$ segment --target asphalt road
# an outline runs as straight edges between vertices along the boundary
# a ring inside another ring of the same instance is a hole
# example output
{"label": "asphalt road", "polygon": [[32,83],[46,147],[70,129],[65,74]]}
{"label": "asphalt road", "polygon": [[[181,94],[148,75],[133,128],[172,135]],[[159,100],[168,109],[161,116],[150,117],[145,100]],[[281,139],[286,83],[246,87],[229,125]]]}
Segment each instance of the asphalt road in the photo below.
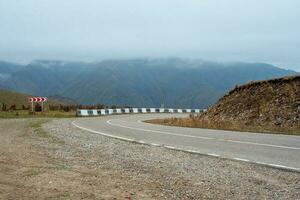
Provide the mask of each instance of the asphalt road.
{"label": "asphalt road", "polygon": [[78,118],[72,123],[77,127],[90,132],[129,141],[135,141],[141,143],[145,143],[156,146],[163,146],[170,149],[177,149],[195,153],[199,153],[217,157],[222,157],[247,162],[257,163],[274,167],[300,171],[300,136],[292,136],[273,134],[250,133],[244,132],[227,131],[193,128],[186,128],[157,125],[141,122],[148,119],[175,117],[185,117],[188,115],[182,114],[133,114],[131,115],[115,115],[90,118]]}

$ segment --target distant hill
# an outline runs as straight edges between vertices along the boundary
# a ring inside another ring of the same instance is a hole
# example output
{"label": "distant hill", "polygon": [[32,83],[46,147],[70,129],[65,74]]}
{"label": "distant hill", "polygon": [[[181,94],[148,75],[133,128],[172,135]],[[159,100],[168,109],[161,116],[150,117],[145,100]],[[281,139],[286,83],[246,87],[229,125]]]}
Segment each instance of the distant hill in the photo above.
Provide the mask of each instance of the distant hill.
{"label": "distant hill", "polygon": [[300,134],[300,76],[293,76],[263,81],[253,82],[237,87],[220,99],[215,105],[211,107],[205,112],[194,118],[173,120],[172,119],[166,120],[164,122],[171,125],[178,125],[196,127],[237,130],[273,132],[289,132],[297,134]]}
{"label": "distant hill", "polygon": [[36,61],[24,66],[18,66],[14,68],[16,70],[2,70],[0,62],[0,88],[38,95],[55,96],[55,95],[62,96],[73,99],[82,104],[91,104],[102,103],[108,105],[123,105],[136,106],[157,107],[163,105],[170,107],[177,107],[204,108],[214,103],[229,90],[237,85],[251,81],[260,80],[296,74],[296,72],[288,70],[281,69],[268,64],[260,63],[218,63],[196,60],[173,58],[165,59],[139,59],[117,60],[109,60],[97,63],[50,61],[44,60]]}
{"label": "distant hill", "polygon": [[[19,109],[22,108],[23,104],[26,108],[29,104],[28,101],[29,96],[30,97],[32,96],[27,94],[22,93],[14,92],[6,90],[0,90],[0,108],[2,108],[2,104],[5,103],[8,109],[11,105],[17,105],[15,106]],[[60,104],[65,105],[69,105],[70,103],[69,101],[65,101],[62,99],[58,99],[54,97],[49,97],[48,100],[47,104],[54,105],[58,105]]]}
{"label": "distant hill", "polygon": [[70,98],[66,97],[58,96],[59,95],[55,95],[53,96],[49,96],[48,99],[57,101],[58,102],[59,102],[64,105],[78,105],[78,103],[74,100]]}

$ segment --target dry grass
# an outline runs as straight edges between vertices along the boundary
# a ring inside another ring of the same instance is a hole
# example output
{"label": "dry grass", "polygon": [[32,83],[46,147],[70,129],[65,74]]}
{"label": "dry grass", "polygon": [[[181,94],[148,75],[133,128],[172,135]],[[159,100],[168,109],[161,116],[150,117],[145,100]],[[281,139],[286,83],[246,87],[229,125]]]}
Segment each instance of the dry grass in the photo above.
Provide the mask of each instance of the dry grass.
{"label": "dry grass", "polygon": [[[22,108],[22,105],[26,106],[30,105],[28,102],[28,98],[32,96],[32,95],[16,92],[5,90],[0,89],[0,108],[2,105],[2,103],[6,104],[8,109],[11,105],[16,105],[17,108]],[[63,104],[63,102],[59,102],[58,100],[48,99],[48,101],[44,104],[47,105],[56,105]]]}
{"label": "dry grass", "polygon": [[249,83],[235,88],[222,98],[213,106],[208,109],[207,112],[202,113],[197,116],[191,116],[190,118],[182,119],[170,118],[172,119],[155,120],[149,121],[153,123],[176,126],[215,129],[269,133],[274,133],[296,135],[300,135],[300,76],[294,76]]}
{"label": "dry grass", "polygon": [[28,127],[31,128],[36,135],[41,138],[46,139],[50,142],[60,144],[64,144],[64,141],[52,135],[51,135],[45,131],[44,130],[42,127],[43,124],[49,122],[49,119],[38,119],[33,121],[28,124]]}
{"label": "dry grass", "polygon": [[226,95],[223,97],[225,97],[235,92],[246,89],[257,86],[260,86],[266,84],[272,85],[273,84],[286,83],[295,82],[300,80],[300,76],[299,75],[297,76],[290,76],[279,78],[267,80],[259,81],[252,81],[246,84],[240,85],[242,86],[237,86]]}
{"label": "dry grass", "polygon": [[75,117],[76,113],[75,111],[65,112],[57,111],[53,111],[37,112],[33,114],[26,110],[19,110],[17,111],[0,111],[0,118],[66,118]]}
{"label": "dry grass", "polygon": [[291,130],[287,130],[283,128],[270,126],[260,126],[254,125],[248,126],[241,123],[233,123],[228,121],[218,122],[217,123],[203,122],[198,121],[196,118],[169,118],[165,119],[158,119],[148,120],[144,122],[155,124],[171,126],[185,127],[192,128],[216,129],[223,130],[235,131],[246,132],[253,132],[258,133],[275,134],[296,135],[300,135],[300,127],[299,129]]}

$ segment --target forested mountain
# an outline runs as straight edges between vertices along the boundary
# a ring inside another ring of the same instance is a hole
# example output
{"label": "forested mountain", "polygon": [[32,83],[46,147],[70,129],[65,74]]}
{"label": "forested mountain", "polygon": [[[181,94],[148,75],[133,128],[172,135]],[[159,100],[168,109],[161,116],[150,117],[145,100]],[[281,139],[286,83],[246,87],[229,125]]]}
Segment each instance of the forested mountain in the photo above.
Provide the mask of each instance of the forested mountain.
{"label": "forested mountain", "polygon": [[261,80],[295,74],[295,72],[278,68],[268,64],[260,63],[219,63],[185,59],[173,58],[166,59],[141,59],[119,60],[109,60],[97,63],[72,62],[54,61],[36,61],[24,66],[0,62],[0,88],[8,89],[38,95],[44,95],[48,96],[57,95],[67,97],[73,99],[77,102],[85,104],[90,104],[101,103],[109,105],[115,104],[120,105],[138,106],[155,107],[163,104],[168,107],[180,107],[203,108],[215,102],[230,89],[236,85],[256,80]]}

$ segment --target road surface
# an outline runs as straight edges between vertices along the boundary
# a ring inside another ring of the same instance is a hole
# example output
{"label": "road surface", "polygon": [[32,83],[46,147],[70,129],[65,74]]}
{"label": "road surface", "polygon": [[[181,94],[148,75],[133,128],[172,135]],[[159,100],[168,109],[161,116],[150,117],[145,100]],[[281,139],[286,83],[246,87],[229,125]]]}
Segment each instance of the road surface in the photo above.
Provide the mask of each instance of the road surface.
{"label": "road surface", "polygon": [[248,162],[256,163],[275,167],[300,171],[300,136],[295,136],[271,134],[252,133],[231,131],[216,130],[193,128],[174,127],[168,126],[156,125],[143,122],[145,120],[158,118],[177,117],[186,117],[186,114],[132,114],[130,115],[115,115],[90,118],[79,118],[73,121],[73,125],[77,127],[90,132],[120,139],[130,141],[135,141],[140,143],[144,143],[156,146],[162,146],[171,149],[183,150],[189,152],[196,153]]}

